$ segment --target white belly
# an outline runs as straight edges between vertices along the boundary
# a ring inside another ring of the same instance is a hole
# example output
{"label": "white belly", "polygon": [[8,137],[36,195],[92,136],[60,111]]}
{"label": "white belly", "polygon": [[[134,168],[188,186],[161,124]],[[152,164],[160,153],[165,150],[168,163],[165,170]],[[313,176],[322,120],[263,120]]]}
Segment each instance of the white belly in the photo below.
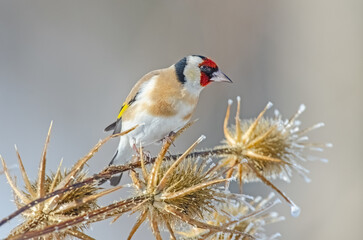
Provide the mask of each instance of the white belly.
{"label": "white belly", "polygon": [[182,110],[176,115],[171,117],[157,117],[150,115],[146,112],[139,115],[132,121],[122,122],[122,132],[133,127],[138,124],[141,125],[127,135],[130,145],[136,144],[137,147],[141,143],[142,146],[146,146],[162,139],[166,136],[171,132],[176,132],[185,125],[189,121],[182,118],[192,111],[192,107],[184,106]]}

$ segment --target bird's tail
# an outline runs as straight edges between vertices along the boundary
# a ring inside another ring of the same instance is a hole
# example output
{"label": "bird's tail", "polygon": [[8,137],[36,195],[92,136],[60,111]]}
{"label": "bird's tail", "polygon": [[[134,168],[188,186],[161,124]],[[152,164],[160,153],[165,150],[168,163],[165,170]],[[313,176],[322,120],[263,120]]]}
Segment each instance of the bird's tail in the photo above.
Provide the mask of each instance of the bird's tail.
{"label": "bird's tail", "polygon": [[[112,176],[110,179],[110,185],[112,186],[116,186],[120,183],[123,173],[120,173],[120,174]],[[116,151],[109,164],[109,166],[112,165],[114,165],[115,160],[120,156],[118,156],[119,150],[116,150]]]}
{"label": "bird's tail", "polygon": [[116,150],[116,151],[113,157],[112,158],[112,159],[109,164],[109,166],[114,165],[114,162],[116,158],[117,160],[119,150]]}

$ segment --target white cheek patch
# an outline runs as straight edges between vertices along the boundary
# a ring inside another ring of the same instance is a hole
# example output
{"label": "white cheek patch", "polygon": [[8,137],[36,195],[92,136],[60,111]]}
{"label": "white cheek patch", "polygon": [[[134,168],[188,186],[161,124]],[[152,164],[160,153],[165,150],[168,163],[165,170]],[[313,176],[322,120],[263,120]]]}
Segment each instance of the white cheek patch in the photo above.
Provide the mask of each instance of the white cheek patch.
{"label": "white cheek patch", "polygon": [[192,82],[196,82],[196,81],[200,80],[200,71],[199,67],[194,65],[189,64],[187,65],[186,65],[183,73],[186,78],[190,81]]}
{"label": "white cheek patch", "polygon": [[200,77],[201,73],[200,71],[199,64],[203,62],[203,61],[200,57],[196,56],[189,56],[187,59],[187,63],[184,69],[183,73],[187,81],[185,83],[185,88],[186,88],[191,92],[199,93],[200,92],[202,88],[200,85]]}

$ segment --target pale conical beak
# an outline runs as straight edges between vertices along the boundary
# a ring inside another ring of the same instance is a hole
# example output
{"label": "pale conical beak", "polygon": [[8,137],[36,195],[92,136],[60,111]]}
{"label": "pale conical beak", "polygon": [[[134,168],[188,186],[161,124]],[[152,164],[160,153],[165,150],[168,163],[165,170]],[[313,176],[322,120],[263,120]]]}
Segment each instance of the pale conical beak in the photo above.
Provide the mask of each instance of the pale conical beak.
{"label": "pale conical beak", "polygon": [[216,82],[228,82],[232,83],[231,79],[222,72],[219,70],[217,71],[212,74],[212,78],[209,80]]}

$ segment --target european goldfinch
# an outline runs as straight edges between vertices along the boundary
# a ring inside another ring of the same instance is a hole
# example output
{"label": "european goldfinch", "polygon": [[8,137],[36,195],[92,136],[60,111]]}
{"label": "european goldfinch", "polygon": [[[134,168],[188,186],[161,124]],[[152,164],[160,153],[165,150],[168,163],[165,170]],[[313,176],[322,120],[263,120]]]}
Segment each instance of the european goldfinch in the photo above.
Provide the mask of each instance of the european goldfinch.
{"label": "european goldfinch", "polygon": [[[135,84],[122,106],[118,114],[116,121],[105,128],[105,131],[111,131],[115,134],[133,127],[139,125],[136,129],[127,134],[120,137],[120,142],[116,151],[109,165],[117,165],[131,157],[134,149],[141,145],[146,146],[165,138],[170,134],[179,130],[190,120],[197,104],[200,92],[211,82],[232,82],[223,72],[221,72],[215,62],[208,58],[198,55],[192,55],[183,58],[175,64],[167,68],[153,71],[145,75]],[[111,185],[117,185],[121,179],[121,175],[110,179]]]}

